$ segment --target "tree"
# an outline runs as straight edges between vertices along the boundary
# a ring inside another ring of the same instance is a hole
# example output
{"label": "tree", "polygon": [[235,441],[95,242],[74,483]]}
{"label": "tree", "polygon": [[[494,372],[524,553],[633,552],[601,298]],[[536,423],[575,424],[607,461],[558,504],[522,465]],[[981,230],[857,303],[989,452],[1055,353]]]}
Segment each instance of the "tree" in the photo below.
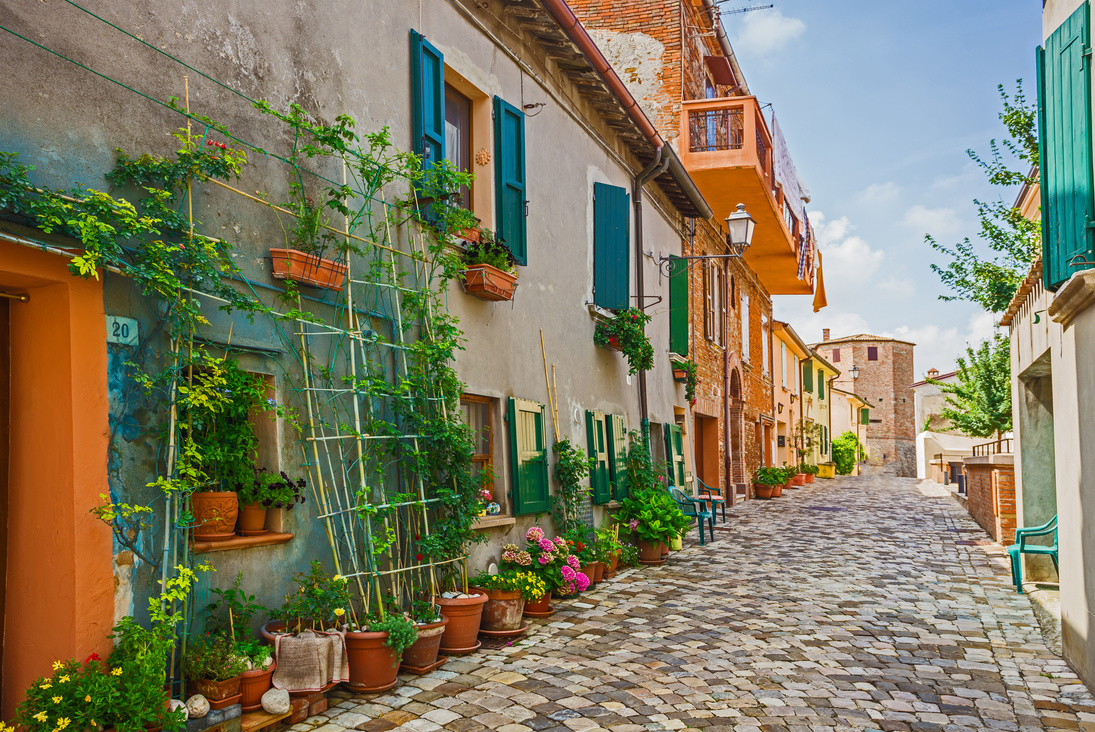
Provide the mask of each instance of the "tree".
{"label": "tree", "polygon": [[850,475],[854,469],[856,461],[864,458],[863,448],[855,433],[848,430],[832,441],[832,454],[836,473],[842,475]]}
{"label": "tree", "polygon": [[949,385],[929,378],[929,382],[939,387],[946,396],[946,406],[940,412],[940,416],[950,421],[953,426],[965,434],[975,437],[996,437],[998,446],[1003,433],[1011,430],[1010,349],[1008,340],[999,334],[992,339],[982,342],[976,351],[967,345],[967,358],[958,357],[958,382]]}
{"label": "tree", "polygon": [[[999,313],[1006,309],[1014,293],[1026,275],[1040,248],[1040,224],[1023,216],[1019,210],[1003,200],[986,202],[974,199],[980,225],[980,238],[992,252],[986,256],[968,237],[952,246],[941,245],[930,234],[925,236],[926,244],[949,257],[950,262],[943,266],[932,264],[931,268],[954,294],[940,296],[944,301],[967,300],[977,303],[990,312]],[[1002,84],[998,86],[1004,109],[998,116],[1009,134],[1000,144],[994,139],[990,141],[990,157],[986,160],[973,150],[967,150],[967,154],[984,171],[991,185],[1009,189],[1017,185],[1036,183],[1039,158],[1036,106],[1027,102],[1019,79],[1013,97],[1008,96]]]}

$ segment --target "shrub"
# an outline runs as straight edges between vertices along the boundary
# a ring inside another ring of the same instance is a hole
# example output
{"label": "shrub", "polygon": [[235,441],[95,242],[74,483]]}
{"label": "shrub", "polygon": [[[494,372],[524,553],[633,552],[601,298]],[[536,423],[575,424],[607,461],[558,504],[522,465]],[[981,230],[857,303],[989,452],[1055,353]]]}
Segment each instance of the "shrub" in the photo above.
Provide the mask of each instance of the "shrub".
{"label": "shrub", "polygon": [[847,431],[832,441],[832,454],[836,467],[836,473],[849,476],[854,468],[856,461],[864,456],[864,452],[862,446],[854,433]]}

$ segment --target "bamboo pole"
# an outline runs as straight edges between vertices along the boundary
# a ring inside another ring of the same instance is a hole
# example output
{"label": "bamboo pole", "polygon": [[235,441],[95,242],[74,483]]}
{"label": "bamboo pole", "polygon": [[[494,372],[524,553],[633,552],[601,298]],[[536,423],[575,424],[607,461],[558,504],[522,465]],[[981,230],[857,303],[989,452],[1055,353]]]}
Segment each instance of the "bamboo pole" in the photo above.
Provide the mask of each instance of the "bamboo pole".
{"label": "bamboo pole", "polygon": [[543,332],[541,327],[540,336],[545,376],[545,383],[548,395],[548,405],[551,413],[553,426],[554,441],[558,441],[559,437],[559,430],[557,413],[552,396],[552,391],[548,368]]}

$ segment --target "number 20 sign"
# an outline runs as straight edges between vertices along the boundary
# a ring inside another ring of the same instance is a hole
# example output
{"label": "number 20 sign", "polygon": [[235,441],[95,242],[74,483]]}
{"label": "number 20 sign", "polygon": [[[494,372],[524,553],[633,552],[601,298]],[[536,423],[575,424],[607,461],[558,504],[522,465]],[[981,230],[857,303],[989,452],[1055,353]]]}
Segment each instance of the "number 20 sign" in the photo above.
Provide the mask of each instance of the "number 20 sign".
{"label": "number 20 sign", "polygon": [[131,346],[136,346],[139,342],[139,322],[134,319],[107,315],[106,317],[107,335],[107,342]]}

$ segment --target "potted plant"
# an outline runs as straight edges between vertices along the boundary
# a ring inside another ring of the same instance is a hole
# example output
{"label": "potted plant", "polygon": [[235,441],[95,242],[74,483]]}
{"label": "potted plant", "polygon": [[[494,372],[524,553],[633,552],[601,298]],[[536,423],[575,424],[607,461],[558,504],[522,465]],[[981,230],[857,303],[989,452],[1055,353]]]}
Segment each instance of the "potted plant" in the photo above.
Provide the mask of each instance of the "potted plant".
{"label": "potted plant", "polygon": [[548,590],[544,581],[533,572],[509,569],[493,574],[482,573],[470,582],[487,593],[488,600],[484,607],[480,633],[497,636],[514,635],[524,632],[527,626],[522,627],[522,620],[525,602],[543,597]]}
{"label": "potted plant", "polygon": [[417,640],[403,652],[402,663],[403,668],[414,673],[427,673],[437,662],[441,638],[449,620],[441,614],[438,606],[431,602],[416,599],[411,605],[410,616],[415,625]]}
{"label": "potted plant", "polygon": [[269,508],[284,508],[290,511],[298,503],[304,504],[305,499],[303,491],[307,484],[303,478],[293,482],[285,472],[273,473],[263,469],[257,469],[253,480],[240,486],[236,493],[239,505],[239,515],[238,532],[244,536],[254,536],[266,533],[265,525],[266,515]]}
{"label": "potted plant", "polygon": [[696,389],[698,385],[698,371],[697,366],[692,360],[686,360],[673,363],[673,374],[675,381],[685,384],[686,392],[686,400],[692,403],[696,397]]}
{"label": "potted plant", "polygon": [[773,467],[759,467],[753,482],[754,484],[755,497],[759,499],[770,499],[776,495],[774,491],[778,488],[781,489],[784,482],[784,473],[781,468]]}
{"label": "potted plant", "polygon": [[582,524],[572,528],[564,538],[566,539],[568,552],[572,555],[577,557],[580,564],[579,571],[585,575],[591,586],[597,581],[597,569],[598,561],[596,557],[595,546],[589,535],[589,528]]}
{"label": "potted plant", "polygon": [[240,701],[240,674],[247,669],[247,661],[236,653],[236,645],[229,636],[207,633],[190,642],[183,657],[183,674],[194,688],[208,700],[212,709],[222,709]]}
{"label": "potted plant", "polygon": [[796,488],[804,486],[806,482],[806,476],[807,474],[804,469],[804,464],[801,464],[789,467],[785,465],[791,473],[791,479],[788,487]]}
{"label": "potted plant", "polygon": [[294,634],[307,630],[321,631],[340,627],[346,623],[345,609],[350,603],[347,579],[338,575],[330,578],[319,561],[313,560],[307,573],[299,572],[292,576],[298,590],[287,593],[282,607],[271,612],[272,619],[261,628],[261,634],[273,645],[278,635]]}
{"label": "potted plant", "polygon": [[244,712],[256,711],[261,708],[262,695],[271,688],[271,680],[276,667],[273,657],[273,647],[252,639],[236,642],[236,655],[246,660],[246,668],[240,675],[240,703]]}
{"label": "potted plant", "polygon": [[654,352],[653,347],[645,335],[645,326],[652,318],[638,308],[629,308],[618,313],[611,319],[596,324],[594,340],[598,346],[622,352],[629,362],[629,373],[634,374],[641,370],[651,370],[654,364]]}
{"label": "potted plant", "polygon": [[802,463],[801,470],[805,475],[805,483],[809,484],[813,483],[819,471],[818,466],[806,463]]}
{"label": "potted plant", "polygon": [[511,300],[517,286],[516,263],[508,247],[489,230],[483,229],[476,241],[468,241],[463,258],[464,263],[463,278],[465,292],[482,300],[493,301],[502,301]]}
{"label": "potted plant", "polygon": [[671,540],[673,536],[679,536],[688,526],[688,520],[681,511],[676,502],[664,489],[650,488],[633,494],[621,502],[621,510],[618,515],[619,519],[626,523],[637,543],[640,560],[643,564],[659,564],[663,561],[661,548]]}
{"label": "potted plant", "polygon": [[317,205],[313,199],[303,194],[303,186],[299,183],[291,183],[291,189],[295,200],[287,205],[296,215],[296,224],[288,235],[286,248],[270,248],[274,279],[289,280],[332,290],[337,292],[343,289],[347,272],[347,264],[324,258],[325,254],[337,244],[335,234],[327,225],[324,216],[324,206]]}
{"label": "potted plant", "polygon": [[550,540],[538,525],[528,528],[525,536],[526,544],[524,550],[514,544],[508,544],[503,547],[501,567],[534,573],[543,583],[546,593],[540,598],[526,599],[524,612],[531,617],[545,617],[553,612],[549,604],[551,595],[555,593],[565,596],[569,596],[585,590],[589,585],[589,579],[579,571],[581,565],[578,557],[571,555],[566,540],[560,536]]}
{"label": "potted plant", "polygon": [[356,623],[351,623],[345,635],[349,667],[349,680],[347,684],[353,691],[373,693],[386,690],[395,686],[400,663],[404,650],[413,645],[417,639],[417,632],[413,621],[401,613],[387,611],[382,617],[378,615],[368,616]]}
{"label": "potted plant", "polygon": [[619,562],[622,545],[618,538],[618,525],[614,522],[607,522],[596,531],[595,542],[598,558],[604,565],[604,577],[608,578],[614,575]]}

